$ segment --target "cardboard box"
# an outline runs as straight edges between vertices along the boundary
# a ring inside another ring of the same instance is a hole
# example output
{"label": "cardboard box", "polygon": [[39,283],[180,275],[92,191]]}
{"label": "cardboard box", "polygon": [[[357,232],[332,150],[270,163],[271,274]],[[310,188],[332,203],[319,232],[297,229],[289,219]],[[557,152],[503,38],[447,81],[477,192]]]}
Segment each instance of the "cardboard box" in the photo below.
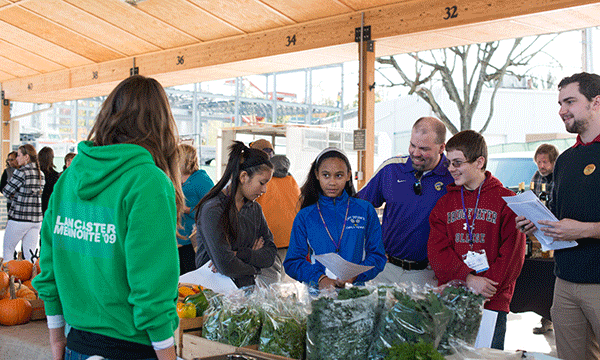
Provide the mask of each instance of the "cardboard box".
{"label": "cardboard box", "polygon": [[38,320],[45,319],[46,317],[45,313],[45,309],[43,300],[39,299],[35,299],[37,300],[29,300],[30,303],[33,309],[32,312],[30,320]]}
{"label": "cardboard box", "polygon": [[180,318],[179,325],[174,335],[177,352],[177,355],[181,357],[183,344],[182,345],[183,333],[189,333],[194,334],[200,336],[202,331],[203,317],[197,317],[195,318]]}
{"label": "cardboard box", "polygon": [[183,349],[181,357],[185,360],[227,360],[227,355],[246,355],[254,357],[257,360],[294,360],[289,358],[266,353],[256,350],[248,348],[240,348],[229,345],[216,342],[197,336],[186,333],[183,336]]}

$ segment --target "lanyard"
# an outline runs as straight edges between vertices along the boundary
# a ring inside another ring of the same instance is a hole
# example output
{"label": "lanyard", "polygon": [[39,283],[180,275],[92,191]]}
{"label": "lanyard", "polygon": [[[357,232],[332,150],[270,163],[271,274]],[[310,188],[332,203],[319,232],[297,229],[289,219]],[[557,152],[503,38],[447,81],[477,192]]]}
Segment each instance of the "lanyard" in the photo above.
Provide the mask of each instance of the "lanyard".
{"label": "lanyard", "polygon": [[340,252],[341,243],[344,232],[345,229],[348,216],[349,209],[350,197],[349,196],[348,200],[345,218],[339,241],[336,243],[331,234],[325,222],[319,206],[319,201],[317,201],[317,208],[324,226],[328,234],[336,249],[336,253]]}
{"label": "lanyard", "polygon": [[478,204],[480,198],[480,194],[482,186],[485,180],[480,184],[478,191],[476,203],[473,214],[472,224],[469,224],[469,220],[467,214],[467,210],[465,206],[464,195],[464,186],[461,187],[461,197],[464,215],[465,217],[465,224],[468,231],[469,237],[469,242],[471,249],[473,249],[473,233],[475,224],[475,220],[477,216],[477,212]]}

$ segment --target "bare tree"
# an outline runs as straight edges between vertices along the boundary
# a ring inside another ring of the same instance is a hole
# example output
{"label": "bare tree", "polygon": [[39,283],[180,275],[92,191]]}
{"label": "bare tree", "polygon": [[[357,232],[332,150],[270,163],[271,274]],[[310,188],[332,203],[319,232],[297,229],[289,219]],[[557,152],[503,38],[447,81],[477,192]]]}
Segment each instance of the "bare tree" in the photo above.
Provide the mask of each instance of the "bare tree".
{"label": "bare tree", "polygon": [[405,54],[414,60],[415,69],[413,78],[409,77],[399,64],[396,56],[381,57],[376,60],[381,64],[391,65],[398,73],[403,81],[399,83],[395,83],[386,77],[390,84],[386,86],[406,86],[410,88],[409,94],[415,93],[429,104],[434,112],[453,134],[459,131],[457,127],[448,117],[433,94],[431,87],[432,83],[441,80],[443,87],[451,100],[456,104],[460,115],[460,130],[471,129],[473,115],[480,101],[484,86],[493,87],[490,103],[490,109],[486,122],[479,131],[483,133],[487,128],[493,116],[494,106],[494,101],[497,91],[506,75],[513,75],[521,80],[531,68],[527,69],[520,73],[516,71],[525,68],[536,55],[543,53],[553,58],[543,50],[557,35],[543,43],[539,35],[525,45],[522,38],[514,39],[511,47],[507,54],[497,51],[500,45],[499,41],[455,47],[418,53]]}

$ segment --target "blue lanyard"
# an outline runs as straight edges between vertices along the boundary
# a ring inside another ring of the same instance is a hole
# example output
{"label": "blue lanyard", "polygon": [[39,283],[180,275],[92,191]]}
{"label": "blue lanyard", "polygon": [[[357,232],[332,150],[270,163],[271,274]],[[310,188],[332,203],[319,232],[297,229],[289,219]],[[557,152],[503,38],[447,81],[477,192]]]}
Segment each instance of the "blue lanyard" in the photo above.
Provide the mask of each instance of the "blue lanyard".
{"label": "blue lanyard", "polygon": [[465,206],[464,195],[464,184],[461,188],[461,197],[466,226],[469,236],[469,243],[472,251],[473,247],[473,233],[475,224],[475,220],[477,216],[477,210],[482,186],[485,180],[480,184],[478,191],[476,203],[473,214],[472,224],[469,224],[469,220],[467,214],[467,210]]}

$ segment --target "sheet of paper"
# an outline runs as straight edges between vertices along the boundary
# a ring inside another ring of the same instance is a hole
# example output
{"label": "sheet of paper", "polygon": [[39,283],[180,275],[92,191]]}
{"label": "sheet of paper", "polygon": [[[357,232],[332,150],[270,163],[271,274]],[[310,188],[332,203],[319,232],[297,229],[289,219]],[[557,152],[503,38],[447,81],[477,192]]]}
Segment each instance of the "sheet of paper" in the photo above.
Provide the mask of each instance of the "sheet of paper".
{"label": "sheet of paper", "polygon": [[497,318],[498,313],[497,312],[484,309],[482,314],[482,318],[480,323],[480,327],[477,335],[474,347],[477,348],[490,348],[492,343],[493,335],[495,329]]}
{"label": "sheet of paper", "polygon": [[214,273],[208,268],[209,261],[200,268],[182,275],[181,274],[179,282],[184,283],[189,283],[199,285],[212,290],[217,293],[226,294],[237,289],[237,287],[231,279],[231,278],[219,273]]}
{"label": "sheet of paper", "polygon": [[347,261],[342,258],[339,254],[335,253],[326,253],[328,254],[315,255],[315,259],[325,266],[329,271],[335,275],[338,279],[347,280],[351,279],[360,274],[375,267],[373,266],[367,266],[355,264]]}
{"label": "sheet of paper", "polygon": [[550,211],[536,196],[531,190],[529,190],[515,196],[503,197],[508,206],[519,216],[523,216],[533,222],[537,228],[533,235],[537,238],[542,246],[543,251],[563,249],[577,246],[577,242],[573,241],[555,241],[550,237],[546,236],[540,229],[542,225],[538,224],[540,220],[559,221]]}

